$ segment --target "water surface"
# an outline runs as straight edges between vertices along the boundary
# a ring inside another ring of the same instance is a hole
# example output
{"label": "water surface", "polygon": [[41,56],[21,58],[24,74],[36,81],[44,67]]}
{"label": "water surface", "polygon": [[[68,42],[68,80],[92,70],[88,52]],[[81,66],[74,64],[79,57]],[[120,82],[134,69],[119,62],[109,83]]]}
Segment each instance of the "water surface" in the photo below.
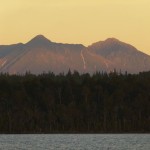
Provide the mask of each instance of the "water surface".
{"label": "water surface", "polygon": [[36,135],[0,135],[0,150],[50,150],[150,150],[150,134],[54,134],[38,135],[34,134]]}

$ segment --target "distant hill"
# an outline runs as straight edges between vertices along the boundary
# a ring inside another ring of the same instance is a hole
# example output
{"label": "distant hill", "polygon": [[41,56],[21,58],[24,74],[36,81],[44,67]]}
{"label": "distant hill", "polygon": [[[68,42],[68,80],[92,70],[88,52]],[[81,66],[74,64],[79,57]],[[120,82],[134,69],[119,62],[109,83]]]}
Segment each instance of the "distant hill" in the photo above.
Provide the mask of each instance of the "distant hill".
{"label": "distant hill", "polygon": [[134,47],[130,45],[113,38],[110,38],[104,41],[98,42],[86,47],[81,44],[68,44],[56,43],[49,40],[42,35],[38,35],[31,40],[25,44],[20,43],[11,45],[0,45],[0,72],[8,72],[11,74],[20,73],[24,73],[28,71],[35,74],[39,74],[43,72],[53,71],[55,73],[66,72],[70,69],[72,71],[76,70],[82,73],[88,72],[93,73],[97,71],[104,71],[109,72],[115,69],[119,71],[127,71],[131,73],[137,73],[141,71],[146,71],[150,70],[150,56],[141,52]]}

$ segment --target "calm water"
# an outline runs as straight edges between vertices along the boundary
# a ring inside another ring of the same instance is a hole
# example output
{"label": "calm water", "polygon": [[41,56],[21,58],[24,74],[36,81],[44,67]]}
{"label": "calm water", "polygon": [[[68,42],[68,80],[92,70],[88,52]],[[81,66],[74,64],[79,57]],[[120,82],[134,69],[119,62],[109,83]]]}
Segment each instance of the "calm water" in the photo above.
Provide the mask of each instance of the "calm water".
{"label": "calm water", "polygon": [[150,134],[59,134],[51,134],[47,135],[0,135],[0,150],[150,150]]}

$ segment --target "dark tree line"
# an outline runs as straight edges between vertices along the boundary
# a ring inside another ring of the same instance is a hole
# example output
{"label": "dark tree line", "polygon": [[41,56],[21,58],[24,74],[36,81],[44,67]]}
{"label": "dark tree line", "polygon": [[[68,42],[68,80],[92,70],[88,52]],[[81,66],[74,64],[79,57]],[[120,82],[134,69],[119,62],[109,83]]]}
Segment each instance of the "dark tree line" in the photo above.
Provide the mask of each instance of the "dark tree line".
{"label": "dark tree line", "polygon": [[86,74],[80,74],[77,72],[72,73],[69,71],[66,75],[62,74],[56,75],[52,73],[44,73],[40,75],[34,75],[27,73],[24,75],[18,75],[0,74],[0,133],[107,133],[105,132],[120,133],[124,132],[127,133],[136,132],[141,133],[146,132],[150,132],[150,72],[144,72],[136,75],[116,73],[100,73],[98,72],[92,75]]}

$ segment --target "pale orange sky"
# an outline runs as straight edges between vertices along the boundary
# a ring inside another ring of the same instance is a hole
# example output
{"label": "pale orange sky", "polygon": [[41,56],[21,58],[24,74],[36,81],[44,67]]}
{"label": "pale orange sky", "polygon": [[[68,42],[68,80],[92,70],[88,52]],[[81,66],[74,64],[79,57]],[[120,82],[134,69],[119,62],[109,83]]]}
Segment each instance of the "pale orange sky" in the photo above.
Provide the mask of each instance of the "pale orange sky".
{"label": "pale orange sky", "polygon": [[114,37],[120,40],[131,44],[140,50],[149,54],[150,54],[150,0],[0,0],[0,45],[5,44],[9,44],[21,42],[25,43],[32,38],[38,34],[42,34],[51,40],[56,42],[71,43],[81,43],[87,46],[94,42],[100,41],[110,37]]}

